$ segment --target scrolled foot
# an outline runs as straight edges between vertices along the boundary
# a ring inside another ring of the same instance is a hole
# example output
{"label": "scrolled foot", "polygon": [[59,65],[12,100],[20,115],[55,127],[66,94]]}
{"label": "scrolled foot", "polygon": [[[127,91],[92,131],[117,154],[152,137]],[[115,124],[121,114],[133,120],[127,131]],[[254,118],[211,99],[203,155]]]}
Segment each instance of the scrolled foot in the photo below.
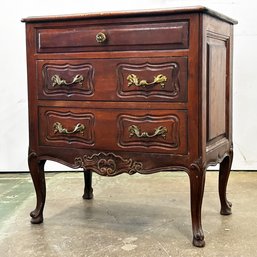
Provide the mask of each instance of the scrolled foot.
{"label": "scrolled foot", "polygon": [[227,200],[226,205],[221,206],[220,214],[223,215],[228,215],[232,214],[232,209],[231,211],[232,205],[232,203],[228,201]]}
{"label": "scrolled foot", "polygon": [[204,247],[205,245],[204,235],[201,233],[196,233],[198,234],[194,235],[193,240],[193,245],[197,247]]}
{"label": "scrolled foot", "polygon": [[31,219],[31,223],[34,224],[39,224],[43,222],[43,216],[42,212],[40,212],[36,210],[35,210],[30,213]]}
{"label": "scrolled foot", "polygon": [[201,211],[203,195],[204,191],[205,179],[206,168],[201,159],[200,159],[190,165],[189,176],[190,180],[191,198],[191,215],[192,219],[193,237],[193,245],[197,247],[203,247],[205,246],[204,235],[202,228],[201,219]]}

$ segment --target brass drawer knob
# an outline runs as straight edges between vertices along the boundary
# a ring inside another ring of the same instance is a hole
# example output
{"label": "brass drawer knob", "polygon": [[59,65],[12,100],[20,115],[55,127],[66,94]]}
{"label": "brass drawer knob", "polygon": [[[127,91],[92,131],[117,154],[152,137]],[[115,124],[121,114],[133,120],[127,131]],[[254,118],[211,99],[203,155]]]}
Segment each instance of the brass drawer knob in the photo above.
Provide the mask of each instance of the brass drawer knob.
{"label": "brass drawer knob", "polygon": [[139,138],[151,138],[159,136],[163,137],[165,140],[167,132],[168,131],[166,127],[162,126],[160,126],[154,130],[154,133],[150,134],[147,132],[141,132],[141,129],[135,125],[131,125],[128,129],[128,130],[130,133],[129,137],[130,136],[131,137],[135,136]]}
{"label": "brass drawer knob", "polygon": [[53,125],[55,135],[56,133],[65,134],[74,134],[79,133],[83,134],[85,129],[85,126],[83,124],[79,123],[78,123],[75,125],[73,130],[69,131],[67,130],[69,129],[64,128],[62,124],[59,122],[55,122]]}
{"label": "brass drawer knob", "polygon": [[137,87],[143,87],[150,86],[156,84],[160,84],[161,87],[165,87],[165,82],[167,81],[167,77],[166,76],[162,74],[158,74],[157,76],[154,76],[154,78],[152,82],[148,82],[145,80],[139,80],[139,79],[135,74],[131,74],[127,76],[128,86],[129,87],[133,85]]}
{"label": "brass drawer knob", "polygon": [[106,35],[102,32],[98,32],[100,33],[97,33],[96,37],[96,41],[99,43],[102,43],[106,41],[107,39]]}

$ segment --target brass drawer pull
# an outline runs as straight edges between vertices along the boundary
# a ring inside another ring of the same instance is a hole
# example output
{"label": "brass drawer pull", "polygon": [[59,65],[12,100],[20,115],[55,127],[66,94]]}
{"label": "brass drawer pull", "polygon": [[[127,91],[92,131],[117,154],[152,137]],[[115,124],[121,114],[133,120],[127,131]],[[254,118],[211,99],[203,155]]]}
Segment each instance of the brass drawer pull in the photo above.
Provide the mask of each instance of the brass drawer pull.
{"label": "brass drawer pull", "polygon": [[84,77],[82,75],[78,74],[76,75],[75,75],[71,82],[68,82],[60,77],[59,75],[53,75],[51,79],[52,83],[53,81],[52,85],[53,87],[58,86],[63,86],[63,85],[67,86],[78,83],[79,83],[81,86],[84,79]]}
{"label": "brass drawer pull", "polygon": [[53,124],[54,132],[54,133],[58,133],[57,132],[61,134],[72,134],[79,133],[83,134],[84,130],[85,130],[85,126],[83,124],[79,123],[77,123],[72,131],[69,131],[65,128],[63,126],[60,122],[56,122]]}
{"label": "brass drawer pull", "polygon": [[156,84],[160,84],[161,87],[165,87],[165,82],[167,81],[167,77],[165,75],[161,74],[154,76],[154,80],[152,82],[148,82],[145,80],[139,80],[139,79],[135,74],[131,74],[127,76],[128,83],[128,87],[132,86],[133,85],[137,87],[144,87]]}
{"label": "brass drawer pull", "polygon": [[151,138],[159,136],[162,136],[165,140],[167,132],[168,131],[166,127],[160,126],[157,128],[155,130],[153,134],[149,134],[148,132],[141,132],[141,129],[139,128],[135,125],[131,125],[128,129],[128,130],[130,133],[129,137],[130,136],[131,137],[135,136],[139,138]]}
{"label": "brass drawer pull", "polygon": [[98,32],[100,33],[97,33],[96,37],[96,41],[99,43],[102,43],[106,41],[107,39],[106,35],[102,32]]}

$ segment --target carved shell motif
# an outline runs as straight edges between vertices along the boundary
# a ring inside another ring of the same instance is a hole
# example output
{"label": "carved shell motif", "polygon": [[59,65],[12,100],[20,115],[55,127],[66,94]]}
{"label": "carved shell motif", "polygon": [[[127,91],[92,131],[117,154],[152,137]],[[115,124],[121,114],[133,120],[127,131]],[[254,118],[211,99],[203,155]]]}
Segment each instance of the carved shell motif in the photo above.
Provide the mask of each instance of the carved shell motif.
{"label": "carved shell motif", "polygon": [[130,175],[134,174],[141,171],[143,168],[143,164],[140,162],[133,161],[132,159],[125,159],[120,156],[116,155],[113,153],[107,153],[101,152],[97,154],[94,154],[91,156],[84,155],[83,157],[76,157],[74,161],[77,168],[91,169],[100,175],[107,176],[113,176],[124,173],[128,173]]}

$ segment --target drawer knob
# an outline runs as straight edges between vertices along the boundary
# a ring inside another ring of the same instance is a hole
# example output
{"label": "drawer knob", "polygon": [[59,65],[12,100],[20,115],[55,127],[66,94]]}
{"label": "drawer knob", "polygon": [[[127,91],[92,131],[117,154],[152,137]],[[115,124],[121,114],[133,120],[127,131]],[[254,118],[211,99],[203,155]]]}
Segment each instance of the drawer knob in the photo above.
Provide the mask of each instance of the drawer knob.
{"label": "drawer knob", "polygon": [[147,132],[141,132],[141,129],[135,125],[131,125],[128,129],[128,130],[130,133],[129,137],[130,136],[131,137],[135,136],[139,138],[151,138],[159,136],[163,137],[165,140],[167,132],[168,131],[166,127],[162,126],[160,126],[154,130],[154,133],[150,134]]}
{"label": "drawer knob", "polygon": [[106,35],[102,32],[98,32],[100,33],[97,33],[96,37],[96,41],[99,43],[102,43],[106,41],[107,39]]}
{"label": "drawer knob", "polygon": [[81,86],[84,79],[84,77],[82,75],[78,74],[74,76],[71,82],[68,82],[60,77],[59,75],[53,75],[51,78],[52,83],[53,81],[52,85],[53,87],[58,86],[63,86],[63,85],[67,86],[72,85],[78,83],[79,83]]}
{"label": "drawer knob", "polygon": [[160,84],[161,87],[165,87],[165,82],[167,81],[167,77],[165,75],[161,74],[154,76],[154,78],[152,82],[148,82],[145,80],[140,80],[135,74],[131,74],[127,76],[128,86],[129,87],[133,85],[133,86],[140,87],[145,87],[157,84]]}
{"label": "drawer knob", "polygon": [[75,125],[73,130],[69,131],[67,130],[69,129],[64,128],[62,124],[59,122],[55,122],[53,125],[55,135],[56,133],[65,134],[74,134],[79,133],[83,134],[85,129],[85,126],[83,124],[79,123],[78,123]]}

